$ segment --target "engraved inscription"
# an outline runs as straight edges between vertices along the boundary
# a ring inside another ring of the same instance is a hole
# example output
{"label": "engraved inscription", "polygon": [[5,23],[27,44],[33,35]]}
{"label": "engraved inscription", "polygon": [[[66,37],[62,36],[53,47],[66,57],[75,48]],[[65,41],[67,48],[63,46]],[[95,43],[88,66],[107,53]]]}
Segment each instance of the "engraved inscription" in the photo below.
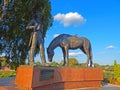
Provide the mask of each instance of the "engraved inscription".
{"label": "engraved inscription", "polygon": [[50,70],[44,69],[45,70],[41,70],[40,75],[40,80],[48,80],[53,78],[54,76],[54,70]]}

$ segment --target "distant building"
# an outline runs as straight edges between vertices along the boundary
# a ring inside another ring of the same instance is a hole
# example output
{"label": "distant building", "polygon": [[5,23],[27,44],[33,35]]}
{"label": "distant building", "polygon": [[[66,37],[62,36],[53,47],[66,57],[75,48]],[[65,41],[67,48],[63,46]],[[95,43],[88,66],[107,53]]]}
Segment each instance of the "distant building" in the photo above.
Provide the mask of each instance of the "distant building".
{"label": "distant building", "polygon": [[11,69],[9,67],[5,66],[0,69],[3,71],[11,71]]}

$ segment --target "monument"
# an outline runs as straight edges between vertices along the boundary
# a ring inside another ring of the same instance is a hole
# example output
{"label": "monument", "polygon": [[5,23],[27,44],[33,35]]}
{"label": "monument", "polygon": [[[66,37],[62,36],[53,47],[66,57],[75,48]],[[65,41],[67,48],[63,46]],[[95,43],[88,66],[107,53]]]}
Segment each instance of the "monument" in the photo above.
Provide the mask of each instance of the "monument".
{"label": "monument", "polygon": [[[43,32],[41,20],[41,16],[40,12],[36,12],[33,16],[31,21],[28,24],[26,28],[27,29],[33,30],[33,31],[31,35],[29,44],[30,48],[30,65],[26,66],[21,66],[17,68],[17,72],[15,80],[15,84],[20,88],[24,89],[25,90],[61,90],[68,89],[66,90],[73,89],[89,87],[99,87],[101,86],[101,82],[103,79],[103,74],[101,69],[99,68],[92,68],[92,56],[91,47],[90,41],[86,38],[85,37],[79,38],[79,37],[66,34],[64,34],[60,35],[51,42],[47,49],[47,52],[49,61],[53,61],[52,60],[54,53],[53,49],[54,50],[57,46],[60,46],[62,48],[64,57],[64,63],[62,67],[54,67],[46,66],[47,65],[46,63],[44,51],[44,41],[42,35],[43,35],[42,31]],[[90,61],[90,66],[91,68],[85,67],[86,68],[72,67],[68,67],[68,49],[76,49],[79,48],[87,55],[87,65]],[[39,67],[34,65],[34,58],[35,50],[38,45],[40,49],[40,54],[43,66],[44,64],[45,66]]]}

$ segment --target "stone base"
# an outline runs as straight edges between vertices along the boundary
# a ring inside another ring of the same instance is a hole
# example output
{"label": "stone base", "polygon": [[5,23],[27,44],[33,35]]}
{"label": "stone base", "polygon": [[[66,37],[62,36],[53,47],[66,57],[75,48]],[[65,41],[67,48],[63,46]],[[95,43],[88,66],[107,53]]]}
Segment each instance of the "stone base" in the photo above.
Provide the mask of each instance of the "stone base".
{"label": "stone base", "polygon": [[103,79],[103,74],[101,69],[97,68],[83,68],[67,67],[42,67],[26,66],[21,66],[17,68],[17,72],[15,80],[15,83],[18,87],[23,88],[27,90],[55,90],[72,89],[78,88],[93,87],[99,87],[101,86],[101,82]]}

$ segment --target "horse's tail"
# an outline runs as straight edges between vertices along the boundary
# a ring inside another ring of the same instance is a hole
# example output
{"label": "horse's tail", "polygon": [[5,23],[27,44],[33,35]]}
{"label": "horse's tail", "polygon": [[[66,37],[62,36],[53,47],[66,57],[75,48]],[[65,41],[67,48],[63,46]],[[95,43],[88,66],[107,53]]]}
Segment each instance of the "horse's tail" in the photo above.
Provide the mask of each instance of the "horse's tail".
{"label": "horse's tail", "polygon": [[85,40],[85,45],[89,53],[89,59],[92,60],[92,48],[90,40],[89,41],[86,37]]}

